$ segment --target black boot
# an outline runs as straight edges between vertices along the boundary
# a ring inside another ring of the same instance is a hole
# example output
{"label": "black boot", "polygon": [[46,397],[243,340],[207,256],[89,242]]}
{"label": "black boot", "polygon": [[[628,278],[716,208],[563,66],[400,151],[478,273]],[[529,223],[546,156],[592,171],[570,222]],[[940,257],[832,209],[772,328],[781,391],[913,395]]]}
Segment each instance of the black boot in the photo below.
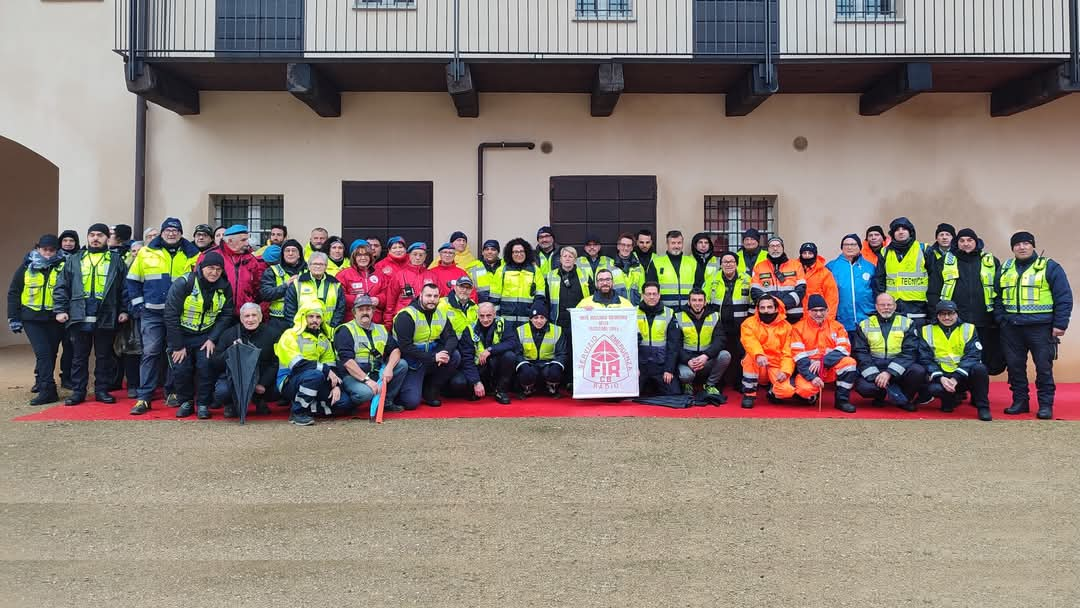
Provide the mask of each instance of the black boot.
{"label": "black boot", "polygon": [[183,418],[191,416],[194,412],[195,408],[191,402],[182,402],[179,408],[176,413],[176,418]]}
{"label": "black boot", "polygon": [[64,402],[64,406],[75,406],[80,404],[84,402],[86,397],[85,393],[72,393]]}
{"label": "black boot", "polygon": [[55,388],[53,388],[38,392],[38,393],[28,404],[34,406],[47,405],[59,401],[59,398]]}
{"label": "black boot", "polygon": [[502,389],[497,389],[494,395],[494,398],[496,402],[502,405],[507,405],[511,404],[511,400],[507,392]]}
{"label": "black boot", "polygon": [[992,415],[989,407],[978,407],[978,419],[981,421],[992,421]]}
{"label": "black boot", "polygon": [[838,400],[834,406],[837,409],[846,413],[855,413],[856,409],[854,405],[847,401],[846,400],[842,401]]}
{"label": "black boot", "polygon": [[271,411],[269,407],[263,399],[255,399],[255,415],[266,416],[271,414]]}
{"label": "black boot", "polygon": [[237,409],[234,405],[228,404],[223,407],[224,410],[223,413],[224,418],[235,418],[239,416]]}
{"label": "black boot", "polygon": [[440,407],[442,404],[437,391],[431,388],[423,390],[422,401],[430,407]]}
{"label": "black boot", "polygon": [[1013,404],[1004,410],[1004,413],[1008,415],[1017,415],[1021,414],[1030,413],[1030,408],[1029,404],[1025,403],[1018,402],[1014,402]]}
{"label": "black boot", "polygon": [[754,407],[755,397],[751,395],[743,395],[741,403],[741,407],[744,409],[751,409]]}
{"label": "black boot", "polygon": [[1045,420],[1052,419],[1053,417],[1053,413],[1052,406],[1048,405],[1040,405],[1037,411],[1037,418]]}
{"label": "black boot", "polygon": [[109,404],[114,404],[118,401],[110,393],[103,391],[95,391],[95,400],[102,403]]}
{"label": "black boot", "polygon": [[199,404],[197,408],[197,418],[201,420],[207,419],[211,418],[210,410],[208,406]]}
{"label": "black boot", "polygon": [[559,383],[552,383],[548,382],[547,385],[547,389],[550,397],[554,399],[560,399],[561,397],[560,388]]}

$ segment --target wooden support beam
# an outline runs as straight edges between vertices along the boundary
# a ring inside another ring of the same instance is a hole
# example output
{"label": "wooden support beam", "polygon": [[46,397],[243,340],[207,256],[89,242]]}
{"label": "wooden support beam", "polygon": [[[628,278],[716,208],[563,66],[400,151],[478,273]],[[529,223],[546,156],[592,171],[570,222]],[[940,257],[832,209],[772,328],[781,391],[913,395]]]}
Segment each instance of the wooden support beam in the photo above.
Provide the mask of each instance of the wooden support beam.
{"label": "wooden support beam", "polygon": [[608,63],[597,66],[596,77],[594,81],[591,96],[590,112],[593,117],[608,117],[612,115],[616,105],[625,87],[625,83],[622,64],[614,63]]}
{"label": "wooden support beam", "polygon": [[995,117],[1010,116],[1046,104],[1071,93],[1080,92],[1080,84],[1072,82],[1069,64],[1064,63],[1045,70],[1010,82],[993,91],[991,95],[991,115]]}
{"label": "wooden support beam", "polygon": [[454,74],[454,64],[450,63],[446,69],[447,89],[454,104],[459,117],[476,118],[480,115],[478,92],[474,86],[471,76],[471,71],[468,64],[461,63],[461,74]]}
{"label": "wooden support beam", "polygon": [[920,93],[930,90],[933,86],[932,69],[930,63],[905,63],[890,72],[878,81],[860,97],[860,104],[859,111],[861,116],[877,116],[905,102]]}
{"label": "wooden support beam", "polygon": [[126,80],[127,89],[131,92],[142,97],[146,100],[180,115],[196,115],[200,113],[199,90],[177,77],[152,65],[143,64],[141,75],[134,80]]}
{"label": "wooden support beam", "polygon": [[292,95],[307,105],[321,117],[341,117],[341,94],[336,85],[332,82],[312,64],[304,63],[288,63],[287,67],[286,80],[286,88]]}
{"label": "wooden support beam", "polygon": [[747,71],[745,75],[737,81],[736,85],[726,93],[725,106],[725,112],[727,116],[746,116],[772,95],[778,92],[779,88],[775,67],[765,64],[757,64]]}

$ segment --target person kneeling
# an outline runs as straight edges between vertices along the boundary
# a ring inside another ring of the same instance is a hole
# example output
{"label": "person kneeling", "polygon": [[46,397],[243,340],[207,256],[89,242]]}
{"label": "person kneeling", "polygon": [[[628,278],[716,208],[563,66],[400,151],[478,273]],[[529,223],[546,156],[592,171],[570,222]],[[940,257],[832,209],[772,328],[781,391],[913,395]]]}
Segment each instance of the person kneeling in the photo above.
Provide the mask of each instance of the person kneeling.
{"label": "person kneeling", "polygon": [[850,394],[857,375],[856,361],[850,356],[850,344],[846,330],[839,322],[827,318],[828,310],[825,298],[819,294],[812,294],[806,302],[809,315],[793,325],[791,337],[791,349],[796,368],[795,389],[797,396],[813,403],[817,402],[826,382],[836,382],[835,408],[847,413],[853,413],[857,410],[850,402]]}
{"label": "person kneeling", "polygon": [[232,326],[223,333],[219,342],[223,347],[216,350],[211,360],[211,365],[215,374],[220,374],[216,383],[214,393],[215,404],[224,405],[224,418],[232,418],[239,415],[239,408],[247,408],[247,403],[240,404],[234,402],[234,379],[226,364],[226,353],[237,344],[245,344],[259,349],[253,399],[256,406],[256,415],[267,415],[271,412],[266,402],[277,398],[275,383],[277,368],[277,357],[274,351],[274,347],[278,334],[270,324],[263,322],[262,310],[258,304],[247,302],[240,307],[240,323]]}
{"label": "person kneeling", "polygon": [[936,307],[936,323],[924,326],[921,331],[921,340],[919,346],[919,358],[925,363],[930,376],[930,394],[941,399],[943,412],[952,412],[959,401],[958,396],[961,392],[970,391],[981,421],[992,421],[988,396],[989,380],[988,370],[981,361],[982,346],[978,339],[974,325],[967,323],[958,323],[958,314],[956,304],[950,300],[940,300]]}
{"label": "person kneeling", "polygon": [[678,371],[677,360],[682,348],[682,333],[671,309],[661,304],[658,282],[645,282],[642,288],[642,300],[637,310],[639,367],[639,393],[643,396],[651,392],[664,396],[679,395],[679,388],[674,376]]}
{"label": "person kneeling", "polygon": [[405,407],[396,401],[407,375],[408,365],[401,357],[401,352],[390,338],[389,333],[384,325],[374,323],[374,302],[369,296],[356,296],[353,307],[354,319],[338,327],[335,332],[334,345],[342,371],[342,384],[354,407],[368,407],[373,398],[381,392],[384,411],[399,412],[404,411]]}
{"label": "person kneeling", "polygon": [[439,298],[439,288],[431,283],[426,283],[422,287],[418,296],[396,314],[393,321],[393,336],[409,368],[398,398],[406,410],[416,410],[421,400],[432,408],[441,406],[441,392],[460,364],[460,355],[457,350],[458,339],[451,322],[445,313],[437,309]]}
{"label": "person kneeling", "polygon": [[548,322],[548,310],[544,301],[535,301],[530,316],[530,323],[518,327],[516,331],[517,342],[514,348],[517,359],[515,371],[518,384],[522,390],[521,399],[526,398],[534,392],[537,383],[542,378],[547,387],[547,393],[554,398],[558,398],[561,379],[566,367],[567,357],[565,336],[558,326]]}
{"label": "person kneeling", "polygon": [[214,393],[214,379],[209,360],[222,333],[231,324],[234,307],[232,289],[224,274],[224,258],[214,250],[205,255],[195,271],[174,281],[167,295],[164,312],[167,345],[176,393],[181,404],[176,414],[177,418],[188,417],[197,410],[198,419],[210,419],[209,407]]}
{"label": "person kneeling", "polygon": [[329,416],[336,410],[343,412],[352,409],[347,397],[343,395],[340,378],[335,372],[336,356],[332,346],[330,329],[324,321],[322,303],[313,300],[302,304],[296,315],[294,326],[283,333],[275,347],[279,365],[277,377],[278,386],[283,398],[291,403],[289,422],[299,426],[308,426],[314,424],[313,414],[319,413]]}
{"label": "person kneeling", "polygon": [[792,397],[795,392],[791,377],[794,367],[789,338],[792,328],[780,306],[779,299],[767,293],[757,301],[755,313],[746,319],[741,326],[741,341],[746,354],[742,362],[743,375],[742,384],[743,397],[741,405],[745,409],[753,408],[758,386],[769,386],[768,401],[775,403]]}
{"label": "person kneeling", "polygon": [[478,306],[478,320],[465,330],[459,340],[462,362],[461,369],[452,378],[450,384],[456,394],[467,394],[473,401],[482,398],[493,389],[495,401],[505,406],[511,403],[508,392],[517,359],[513,351],[514,343],[512,332],[506,332],[504,319],[496,316],[494,305],[486,301]]}
{"label": "person kneeling", "polygon": [[690,291],[688,309],[680,313],[677,318],[683,336],[678,368],[680,380],[683,384],[683,393],[694,394],[694,383],[700,379],[705,378],[704,390],[715,406],[727,401],[722,393],[719,387],[731,360],[730,352],[724,350],[726,338],[720,321],[720,312],[707,313],[705,305],[706,297],[702,290],[695,288]]}

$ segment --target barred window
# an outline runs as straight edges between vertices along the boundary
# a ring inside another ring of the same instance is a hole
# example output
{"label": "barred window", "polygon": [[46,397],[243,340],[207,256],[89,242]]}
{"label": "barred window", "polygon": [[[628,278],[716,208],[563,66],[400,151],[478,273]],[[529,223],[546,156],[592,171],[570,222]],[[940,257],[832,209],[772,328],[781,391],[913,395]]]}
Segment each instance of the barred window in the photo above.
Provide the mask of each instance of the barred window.
{"label": "barred window", "polygon": [[837,16],[843,18],[861,18],[896,17],[896,4],[895,0],[837,0]]}
{"label": "barred window", "polygon": [[219,226],[230,226],[238,223],[247,226],[250,232],[250,242],[255,249],[267,239],[272,225],[283,223],[283,195],[231,195],[210,195],[215,224]]}
{"label": "barred window", "polygon": [[632,9],[631,0],[577,0],[577,17],[589,19],[626,19],[632,17]]}
{"label": "barred window", "polygon": [[741,245],[741,235],[746,229],[755,228],[761,232],[763,241],[776,233],[776,196],[768,195],[711,195],[704,198],[704,231],[712,237],[715,253],[727,250],[736,251]]}

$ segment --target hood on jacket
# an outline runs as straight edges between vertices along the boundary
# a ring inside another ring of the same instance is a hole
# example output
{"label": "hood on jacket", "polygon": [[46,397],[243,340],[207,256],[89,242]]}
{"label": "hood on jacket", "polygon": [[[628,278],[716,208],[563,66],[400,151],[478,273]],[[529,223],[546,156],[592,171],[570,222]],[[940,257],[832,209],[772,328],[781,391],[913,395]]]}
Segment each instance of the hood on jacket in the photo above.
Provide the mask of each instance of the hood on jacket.
{"label": "hood on jacket", "polygon": [[[75,249],[71,252],[65,252],[67,253],[71,253],[79,250],[81,246],[81,242],[80,237],[77,231],[73,230],[65,230],[58,235],[58,240],[62,242],[64,238],[73,238],[75,242]],[[65,251],[61,249],[60,251]]]}
{"label": "hood on jacket", "polygon": [[[757,301],[760,302],[760,299],[768,298],[773,300],[777,309],[777,316],[773,323],[780,321],[786,321],[786,308],[782,301],[771,294],[765,294]],[[758,309],[757,302],[754,303],[754,312],[752,316],[756,318],[761,323],[767,325],[771,325],[772,323],[767,323],[763,320],[760,317]]]}
{"label": "hood on jacket", "polygon": [[[812,271],[816,272],[824,269],[827,262],[823,256],[818,255],[811,265],[808,266],[804,263],[803,264],[805,272],[809,273]],[[800,262],[806,262],[805,261],[800,258]]]}
{"label": "hood on jacket", "polygon": [[907,218],[902,216],[895,219],[890,223],[888,235],[890,239],[894,239],[894,233],[898,228],[903,227],[907,229],[910,233],[910,240],[914,242],[917,238],[916,230],[914,224]]}
{"label": "hood on jacket", "polygon": [[[299,307],[294,317],[293,329],[301,332],[306,330],[306,316],[313,312],[317,312],[321,315],[325,314],[321,305],[317,300],[309,300]],[[325,318],[324,318],[320,327],[320,332],[330,339],[333,340],[333,335]]]}

